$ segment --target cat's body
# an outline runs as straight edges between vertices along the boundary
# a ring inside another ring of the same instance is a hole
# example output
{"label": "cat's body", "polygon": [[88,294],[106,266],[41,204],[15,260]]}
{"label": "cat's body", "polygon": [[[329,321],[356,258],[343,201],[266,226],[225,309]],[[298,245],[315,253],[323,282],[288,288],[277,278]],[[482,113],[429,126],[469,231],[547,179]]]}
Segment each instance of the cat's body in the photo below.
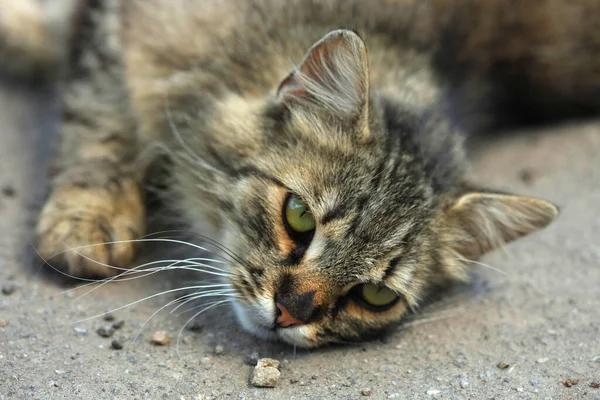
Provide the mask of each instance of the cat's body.
{"label": "cat's body", "polygon": [[[553,92],[554,97],[541,100],[531,92],[521,103],[537,117],[564,103],[573,116],[598,110],[598,77],[594,72],[595,58],[585,66],[573,63],[568,71],[589,75],[589,87],[565,83],[544,86],[527,68],[555,58],[536,35],[529,48],[514,45],[516,54],[488,48],[494,36],[473,32],[456,22],[490,21],[486,28],[525,28],[530,20],[518,13],[511,16],[494,1],[485,7],[466,1],[450,6],[443,2],[391,1],[161,0],[133,1],[99,0],[80,8],[65,86],[61,142],[52,177],[52,188],[37,229],[39,250],[46,258],[70,246],[80,249],[54,257],[73,275],[106,276],[116,272],[102,264],[128,266],[135,254],[135,243],[81,247],[89,244],[135,239],[146,233],[143,185],[150,164],[160,156],[169,158],[170,199],[191,227],[222,244],[244,260],[231,260],[229,281],[238,295],[234,305],[243,326],[261,336],[278,338],[303,346],[365,338],[398,321],[409,307],[415,307],[428,291],[448,280],[466,278],[468,261],[497,246],[547,225],[558,212],[544,201],[477,190],[467,183],[462,128],[480,126],[513,106],[511,90],[498,91],[508,78],[518,76],[537,93]],[[297,197],[310,210],[312,230],[297,230],[290,214],[290,199]],[[553,14],[532,10],[530,29],[546,27]],[[574,40],[598,47],[591,32],[573,32]],[[551,10],[574,11],[578,7],[554,0]],[[531,61],[521,70],[512,70],[527,57]],[[506,64],[506,72],[497,73],[498,59]],[[481,113],[467,116],[477,102]],[[488,52],[489,59],[474,57],[477,52]],[[561,35],[545,39],[560,45]],[[452,40],[465,39],[462,48]],[[447,53],[457,50],[455,60]]]}

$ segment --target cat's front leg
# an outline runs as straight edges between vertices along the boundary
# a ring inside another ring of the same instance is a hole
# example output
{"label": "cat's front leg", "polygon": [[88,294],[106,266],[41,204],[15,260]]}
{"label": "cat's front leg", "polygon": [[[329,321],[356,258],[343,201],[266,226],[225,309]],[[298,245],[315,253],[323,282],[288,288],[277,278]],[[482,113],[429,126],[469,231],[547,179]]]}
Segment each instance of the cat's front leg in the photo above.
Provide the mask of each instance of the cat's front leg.
{"label": "cat's front leg", "polygon": [[145,233],[145,214],[142,188],[133,175],[110,163],[90,160],[87,164],[73,165],[54,181],[54,186],[42,210],[36,231],[38,252],[49,264],[58,268],[71,275],[79,277],[107,277],[120,273],[130,265],[135,256],[137,244],[133,241]]}

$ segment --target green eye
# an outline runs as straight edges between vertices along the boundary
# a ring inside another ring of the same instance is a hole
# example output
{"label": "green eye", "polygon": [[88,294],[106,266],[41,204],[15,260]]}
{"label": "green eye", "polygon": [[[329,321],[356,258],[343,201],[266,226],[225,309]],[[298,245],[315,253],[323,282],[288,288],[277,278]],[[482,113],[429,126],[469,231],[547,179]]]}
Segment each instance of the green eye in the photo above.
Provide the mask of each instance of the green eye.
{"label": "green eye", "polygon": [[376,308],[383,308],[392,304],[398,299],[398,295],[394,292],[388,288],[383,286],[379,286],[369,283],[360,285],[358,294],[365,303]]}
{"label": "green eye", "polygon": [[316,224],[313,215],[305,204],[300,198],[299,196],[293,194],[288,197],[286,206],[285,207],[285,217],[289,226],[293,231],[302,233],[309,232],[315,229]]}

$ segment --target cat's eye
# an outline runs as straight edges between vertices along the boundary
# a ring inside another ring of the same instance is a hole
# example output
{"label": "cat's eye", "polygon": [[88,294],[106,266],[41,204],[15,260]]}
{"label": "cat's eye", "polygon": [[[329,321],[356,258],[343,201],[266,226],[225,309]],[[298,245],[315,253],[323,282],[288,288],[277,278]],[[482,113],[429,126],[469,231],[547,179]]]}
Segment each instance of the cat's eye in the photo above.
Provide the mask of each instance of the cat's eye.
{"label": "cat's eye", "polygon": [[368,306],[367,308],[377,311],[383,311],[394,305],[399,298],[397,294],[390,289],[384,286],[380,286],[370,283],[357,285],[354,292],[359,299]]}
{"label": "cat's eye", "polygon": [[315,230],[316,225],[314,217],[306,205],[299,196],[292,194],[287,197],[285,208],[285,218],[288,225],[294,232],[305,233]]}

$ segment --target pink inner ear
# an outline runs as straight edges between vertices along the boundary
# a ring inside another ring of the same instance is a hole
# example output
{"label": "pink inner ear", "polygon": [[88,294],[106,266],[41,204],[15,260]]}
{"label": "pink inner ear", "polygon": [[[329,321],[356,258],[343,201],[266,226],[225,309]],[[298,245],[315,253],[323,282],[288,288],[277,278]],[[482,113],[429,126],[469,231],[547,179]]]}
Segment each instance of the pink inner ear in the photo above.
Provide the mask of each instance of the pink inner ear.
{"label": "pink inner ear", "polygon": [[317,104],[335,114],[345,117],[361,114],[368,94],[368,72],[366,51],[362,40],[353,32],[340,30],[332,32],[319,41],[310,49],[299,67],[287,76],[280,84],[277,93],[278,98],[285,102],[306,101]]}
{"label": "pink inner ear", "polygon": [[277,93],[278,98],[284,98],[289,96],[294,97],[301,97],[306,95],[306,91],[304,87],[300,85],[296,76],[296,72],[292,72],[282,81],[278,88]]}

